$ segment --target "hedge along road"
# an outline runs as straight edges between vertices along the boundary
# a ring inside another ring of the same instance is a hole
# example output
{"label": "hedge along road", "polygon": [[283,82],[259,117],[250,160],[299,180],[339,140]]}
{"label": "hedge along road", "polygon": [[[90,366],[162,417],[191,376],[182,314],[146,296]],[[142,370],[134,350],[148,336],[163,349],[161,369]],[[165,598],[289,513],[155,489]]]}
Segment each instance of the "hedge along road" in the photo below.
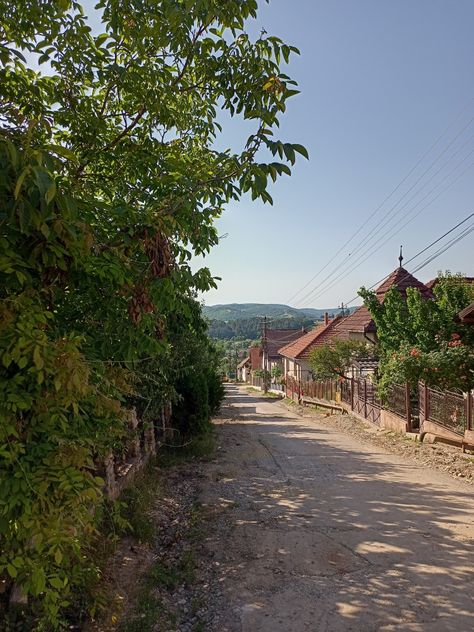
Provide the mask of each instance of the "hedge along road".
{"label": "hedge along road", "polygon": [[418,465],[328,427],[322,420],[301,418],[277,402],[250,395],[244,389],[229,384],[222,418],[217,420],[220,450],[217,459],[209,466],[201,500],[214,516],[205,548],[215,567],[215,579],[223,595],[212,630],[252,632],[352,631],[474,631],[474,513],[472,487],[449,476]]}

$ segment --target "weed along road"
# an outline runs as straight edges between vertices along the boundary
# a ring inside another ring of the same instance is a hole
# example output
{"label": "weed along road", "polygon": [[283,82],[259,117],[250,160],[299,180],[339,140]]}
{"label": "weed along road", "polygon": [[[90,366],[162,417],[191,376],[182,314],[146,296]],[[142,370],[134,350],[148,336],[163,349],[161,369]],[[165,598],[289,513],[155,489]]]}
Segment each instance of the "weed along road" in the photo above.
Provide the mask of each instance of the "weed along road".
{"label": "weed along road", "polygon": [[215,569],[215,580],[222,594],[221,612],[215,624],[215,631],[270,632],[337,631],[395,631],[466,632],[474,630],[474,509],[472,487],[441,472],[429,469],[338,431],[322,418],[303,418],[285,408],[280,402],[250,394],[243,388],[229,384],[222,416],[217,420],[219,449],[217,457],[207,468],[201,499],[213,524],[203,546]]}

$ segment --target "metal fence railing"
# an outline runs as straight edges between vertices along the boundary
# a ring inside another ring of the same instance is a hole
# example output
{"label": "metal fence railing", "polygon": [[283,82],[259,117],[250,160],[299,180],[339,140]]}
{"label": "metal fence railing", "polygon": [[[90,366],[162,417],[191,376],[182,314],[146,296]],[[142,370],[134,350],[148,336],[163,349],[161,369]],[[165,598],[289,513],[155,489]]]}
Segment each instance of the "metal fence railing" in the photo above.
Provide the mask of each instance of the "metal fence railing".
{"label": "metal fence railing", "polygon": [[349,378],[343,380],[301,381],[288,377],[284,385],[286,396],[299,402],[315,399],[335,404],[342,402],[346,407],[374,424],[381,425],[382,411],[386,410],[406,422],[406,431],[419,431],[423,434],[423,422],[428,421],[461,437],[468,431],[474,432],[474,391],[465,393],[430,388],[420,382],[416,389],[408,384],[393,384],[382,400],[378,395],[376,387],[370,380]]}
{"label": "metal fence railing", "polygon": [[463,436],[465,431],[473,429],[473,396],[472,392],[466,393],[451,391],[444,391],[429,387],[420,381],[419,387],[420,417],[425,421],[431,422],[449,430],[459,436]]}

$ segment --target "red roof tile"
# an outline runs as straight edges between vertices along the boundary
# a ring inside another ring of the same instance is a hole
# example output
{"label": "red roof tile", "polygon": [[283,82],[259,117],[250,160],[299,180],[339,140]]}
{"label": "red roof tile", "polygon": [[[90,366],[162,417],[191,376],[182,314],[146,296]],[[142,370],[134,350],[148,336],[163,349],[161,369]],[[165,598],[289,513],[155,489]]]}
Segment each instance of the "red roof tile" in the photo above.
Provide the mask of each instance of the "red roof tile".
{"label": "red roof tile", "polygon": [[311,350],[317,346],[320,346],[327,343],[331,336],[336,324],[340,321],[341,317],[337,316],[327,324],[323,323],[317,325],[314,329],[287,345],[280,349],[279,354],[292,359],[299,359],[308,357]]}
{"label": "red roof tile", "polygon": [[339,339],[349,339],[349,332],[355,332],[362,333],[370,331],[375,331],[375,326],[373,322],[372,317],[368,309],[364,306],[360,306],[351,314],[343,319],[335,328],[333,337],[337,337]]}
{"label": "red roof tile", "polygon": [[406,290],[409,288],[415,288],[419,290],[422,296],[426,299],[433,299],[434,295],[428,287],[403,268],[399,267],[391,273],[383,283],[377,288],[376,293],[378,300],[382,301],[387,291],[393,287],[397,287],[404,297],[406,297]]}

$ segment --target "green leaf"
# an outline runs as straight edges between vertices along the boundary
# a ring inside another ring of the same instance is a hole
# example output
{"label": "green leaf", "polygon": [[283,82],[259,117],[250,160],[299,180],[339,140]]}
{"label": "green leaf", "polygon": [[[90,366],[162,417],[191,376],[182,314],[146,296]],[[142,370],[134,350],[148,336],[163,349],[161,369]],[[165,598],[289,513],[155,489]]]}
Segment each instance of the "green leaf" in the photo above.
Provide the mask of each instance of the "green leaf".
{"label": "green leaf", "polygon": [[107,33],[103,33],[99,35],[98,35],[95,39],[96,46],[99,47],[109,38],[109,34]]}
{"label": "green leaf", "polygon": [[24,181],[30,170],[30,167],[25,167],[25,168],[20,175],[16,183],[16,185],[14,191],[14,199],[18,199],[19,194]]}
{"label": "green leaf", "polygon": [[36,345],[33,352],[33,360],[35,365],[38,370],[41,370],[44,366],[44,361],[40,354],[40,348]]}
{"label": "green leaf", "polygon": [[12,564],[8,564],[7,566],[7,570],[10,576],[10,577],[15,578],[17,577],[18,573],[17,569]]}
{"label": "green leaf", "polygon": [[57,189],[56,188],[56,184],[54,180],[53,179],[52,183],[46,192],[45,197],[47,203],[49,204],[54,198],[56,194]]}
{"label": "green leaf", "polygon": [[62,580],[58,577],[56,576],[49,578],[49,582],[51,585],[52,586],[58,590],[62,590],[64,588],[64,584]]}
{"label": "green leaf", "polygon": [[293,150],[302,155],[307,159],[309,160],[309,155],[307,150],[303,145],[299,144],[292,144]]}
{"label": "green leaf", "polygon": [[54,144],[52,145],[48,145],[47,149],[56,154],[74,162],[77,163],[78,159],[75,153],[69,149],[63,146]]}

